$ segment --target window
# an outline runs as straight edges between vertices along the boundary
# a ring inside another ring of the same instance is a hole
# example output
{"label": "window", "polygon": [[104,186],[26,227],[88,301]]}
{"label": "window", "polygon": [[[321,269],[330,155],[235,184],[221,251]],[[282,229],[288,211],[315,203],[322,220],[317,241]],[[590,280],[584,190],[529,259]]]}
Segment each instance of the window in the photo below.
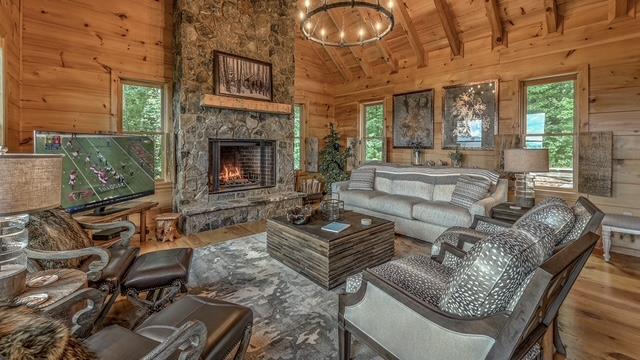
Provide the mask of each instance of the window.
{"label": "window", "polygon": [[528,81],[524,82],[524,111],[526,148],[545,148],[549,150],[550,172],[536,174],[536,186],[564,189],[574,189],[574,177],[576,112],[576,75]]}
{"label": "window", "polygon": [[0,37],[0,146],[3,146],[5,143],[5,126],[6,102],[5,83],[4,44],[4,40]]}
{"label": "window", "polygon": [[155,148],[154,153],[156,180],[164,180],[166,171],[165,166],[166,155],[165,152],[167,141],[167,136],[165,132],[166,115],[165,102],[165,89],[164,85],[156,85],[129,83],[122,83],[122,133],[145,135],[150,137],[154,140]]}
{"label": "window", "polygon": [[382,102],[363,104],[362,118],[361,135],[363,145],[362,148],[361,160],[365,162],[368,161],[385,161],[385,153],[384,149],[385,137],[384,124],[385,126],[384,105]]}
{"label": "window", "polygon": [[302,148],[302,142],[303,134],[302,136],[303,122],[303,111],[304,109],[302,104],[295,104],[294,107],[294,170],[302,170],[302,161],[303,157]]}

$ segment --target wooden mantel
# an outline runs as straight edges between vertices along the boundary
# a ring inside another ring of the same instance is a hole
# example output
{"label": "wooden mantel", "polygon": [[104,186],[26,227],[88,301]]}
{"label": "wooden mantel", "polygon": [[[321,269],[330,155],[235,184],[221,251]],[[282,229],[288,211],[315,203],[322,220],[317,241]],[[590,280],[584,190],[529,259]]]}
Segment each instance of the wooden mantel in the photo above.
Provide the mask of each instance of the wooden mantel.
{"label": "wooden mantel", "polygon": [[211,95],[208,94],[203,96],[201,102],[201,106],[229,109],[268,113],[277,114],[292,114],[292,104],[276,103],[272,102],[246,99],[236,98],[223,96]]}

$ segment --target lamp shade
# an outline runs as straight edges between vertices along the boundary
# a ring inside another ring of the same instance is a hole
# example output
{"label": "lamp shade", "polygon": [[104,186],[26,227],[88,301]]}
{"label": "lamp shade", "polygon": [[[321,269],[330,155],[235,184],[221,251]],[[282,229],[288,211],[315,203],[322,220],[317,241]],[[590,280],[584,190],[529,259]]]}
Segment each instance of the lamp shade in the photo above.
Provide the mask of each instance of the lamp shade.
{"label": "lamp shade", "polygon": [[504,152],[504,170],[508,172],[522,173],[531,172],[545,172],[549,171],[549,154],[547,149],[506,149]]}
{"label": "lamp shade", "polygon": [[61,203],[62,162],[63,155],[8,154],[0,153],[0,216],[7,216],[28,213],[58,207]]}

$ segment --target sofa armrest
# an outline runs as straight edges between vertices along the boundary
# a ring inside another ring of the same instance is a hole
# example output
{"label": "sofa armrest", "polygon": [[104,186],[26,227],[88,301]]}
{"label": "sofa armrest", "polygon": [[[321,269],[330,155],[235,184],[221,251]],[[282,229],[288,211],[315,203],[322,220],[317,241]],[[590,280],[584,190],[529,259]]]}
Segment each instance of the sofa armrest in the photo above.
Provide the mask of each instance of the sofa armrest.
{"label": "sofa armrest", "polygon": [[331,186],[332,194],[339,193],[342,191],[348,190],[349,182],[350,181],[342,181],[340,182],[333,182]]}
{"label": "sofa armrest", "polygon": [[200,359],[207,340],[207,330],[203,322],[196,320],[187,322],[173,332],[170,336],[144,356],[141,360],[157,360],[174,359],[177,352],[179,355],[179,359]]}
{"label": "sofa armrest", "polygon": [[119,222],[104,223],[94,224],[79,222],[81,227],[86,230],[98,230],[98,231],[111,229],[118,228],[126,228],[126,230],[122,231],[120,235],[121,239],[118,241],[117,245],[124,247],[129,247],[131,241],[136,231],[135,225],[129,221],[117,221]]}
{"label": "sofa armrest", "polygon": [[495,205],[499,203],[493,196],[490,196],[473,203],[469,209],[470,214],[473,216],[479,215],[482,216],[486,216],[490,214],[491,210]]}
{"label": "sofa armrest", "polygon": [[[90,287],[79,290],[40,310],[53,317],[64,321],[70,324],[71,333],[76,336],[83,338],[89,336],[93,328],[94,324],[103,308],[104,301],[107,295],[106,293],[95,288]],[[84,305],[81,309],[77,309],[80,304]],[[71,319],[67,318],[72,314]]]}
{"label": "sofa armrest", "polygon": [[507,222],[491,218],[486,216],[482,216],[476,215],[470,228],[490,234],[491,234],[511,228],[512,224]]}
{"label": "sofa armrest", "polygon": [[94,261],[89,264],[89,270],[87,273],[87,278],[92,281],[97,281],[102,277],[102,272],[109,262],[110,260],[110,253],[106,250],[99,247],[89,247],[80,249],[61,251],[54,251],[36,250],[27,248],[25,251],[27,258],[35,260],[64,260],[84,258],[85,257],[95,255],[99,257],[99,259]]}

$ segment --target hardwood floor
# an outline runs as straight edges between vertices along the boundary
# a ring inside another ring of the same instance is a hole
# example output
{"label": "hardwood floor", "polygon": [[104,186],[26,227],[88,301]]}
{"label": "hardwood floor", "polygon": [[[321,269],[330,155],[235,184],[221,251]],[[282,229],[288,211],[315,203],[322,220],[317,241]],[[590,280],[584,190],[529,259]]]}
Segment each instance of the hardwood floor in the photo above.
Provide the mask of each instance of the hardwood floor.
{"label": "hardwood floor", "polygon": [[[611,263],[607,263],[598,255],[593,255],[585,267],[567,300],[560,311],[560,329],[568,351],[567,359],[576,360],[606,359],[619,360],[640,360],[640,258],[614,254]],[[152,239],[141,245],[142,252],[146,252],[175,247],[200,247],[222,242],[236,238],[265,232],[265,221],[260,221],[182,237],[173,243],[159,243]]]}

